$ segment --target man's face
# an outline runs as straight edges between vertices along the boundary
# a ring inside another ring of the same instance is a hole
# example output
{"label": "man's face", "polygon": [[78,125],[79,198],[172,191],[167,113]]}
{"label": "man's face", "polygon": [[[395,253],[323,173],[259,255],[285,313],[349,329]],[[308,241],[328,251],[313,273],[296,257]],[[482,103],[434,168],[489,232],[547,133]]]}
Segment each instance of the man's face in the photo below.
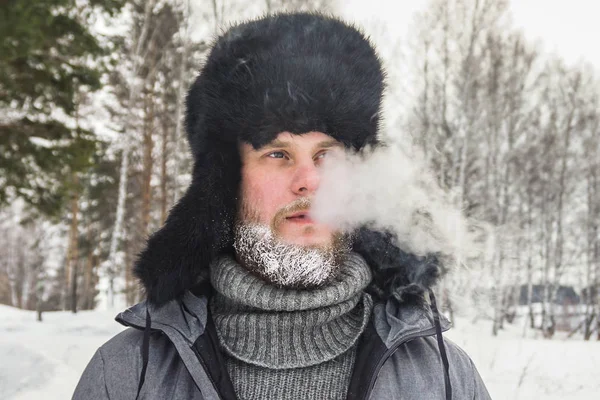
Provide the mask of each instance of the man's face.
{"label": "man's face", "polygon": [[247,143],[241,143],[240,150],[242,163],[241,202],[239,220],[244,223],[257,223],[269,227],[277,239],[289,244],[319,248],[327,248],[334,245],[335,233],[330,227],[313,221],[308,215],[311,200],[319,186],[320,178],[320,166],[324,159],[333,152],[343,152],[343,145],[330,136],[320,132],[311,132],[299,136],[285,132],[279,134],[273,141],[257,150]]}

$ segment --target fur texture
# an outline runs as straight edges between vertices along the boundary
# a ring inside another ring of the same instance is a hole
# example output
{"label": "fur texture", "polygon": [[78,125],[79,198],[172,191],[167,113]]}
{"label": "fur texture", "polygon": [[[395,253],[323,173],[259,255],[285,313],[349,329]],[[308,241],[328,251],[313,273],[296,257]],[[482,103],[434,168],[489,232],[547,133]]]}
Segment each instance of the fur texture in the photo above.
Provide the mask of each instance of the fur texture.
{"label": "fur texture", "polygon": [[[300,134],[320,130],[357,151],[368,145],[376,145],[384,86],[384,71],[373,47],[360,31],[334,18],[317,14],[299,13],[272,15],[234,26],[216,40],[205,65],[188,93],[186,123],[188,139],[195,160],[192,181],[185,195],[172,210],[163,228],[151,236],[133,269],[144,285],[149,301],[159,306],[182,295],[200,279],[207,276],[209,263],[218,254],[232,251],[233,227],[237,211],[240,170],[239,141],[245,141],[258,149],[284,131]],[[393,286],[399,290],[412,284],[411,279],[422,274],[407,271],[414,266],[395,262],[388,253],[382,254],[372,249],[393,246],[390,236],[364,233],[358,235],[356,249],[367,256],[376,271],[378,265],[385,265],[386,277],[396,274]],[[382,295],[394,292],[393,288],[373,291]],[[436,268],[428,267],[424,273],[438,275]],[[420,279],[417,285],[432,283],[433,279]]]}

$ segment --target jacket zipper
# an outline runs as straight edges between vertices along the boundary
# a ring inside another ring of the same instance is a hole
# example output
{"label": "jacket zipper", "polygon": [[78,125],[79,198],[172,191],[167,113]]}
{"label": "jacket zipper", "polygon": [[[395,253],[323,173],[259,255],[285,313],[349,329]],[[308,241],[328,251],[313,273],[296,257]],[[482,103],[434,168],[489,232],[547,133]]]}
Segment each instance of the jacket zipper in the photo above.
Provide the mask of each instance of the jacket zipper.
{"label": "jacket zipper", "polygon": [[219,399],[224,400],[213,379],[204,360],[197,350],[194,345],[192,345],[192,349],[194,353],[200,362],[200,363],[211,383]]}
{"label": "jacket zipper", "polygon": [[399,347],[407,342],[416,338],[430,336],[436,333],[434,328],[429,330],[425,331],[405,337],[400,341],[395,344],[389,349],[385,352],[383,356],[379,359],[378,363],[372,376],[367,391],[366,391],[364,399],[367,400],[369,399],[374,387],[376,381],[383,365],[393,354]]}

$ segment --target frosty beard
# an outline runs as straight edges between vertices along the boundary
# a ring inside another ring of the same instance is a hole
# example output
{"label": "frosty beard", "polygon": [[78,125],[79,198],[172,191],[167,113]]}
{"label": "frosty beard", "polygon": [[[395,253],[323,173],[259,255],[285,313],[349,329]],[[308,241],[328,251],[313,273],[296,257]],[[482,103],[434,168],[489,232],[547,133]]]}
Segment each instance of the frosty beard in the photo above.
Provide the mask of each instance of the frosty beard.
{"label": "frosty beard", "polygon": [[[267,226],[256,222],[256,214],[246,207],[242,207],[240,218],[234,232],[234,247],[239,262],[246,268],[267,282],[280,287],[299,289],[307,289],[322,286],[333,280],[337,273],[344,257],[350,250],[351,239],[349,235],[341,233],[334,233],[332,244],[328,246],[305,246],[287,243],[279,239],[276,234],[279,217],[275,217],[273,226]],[[287,214],[296,209],[307,209],[307,199],[301,199],[282,209],[278,214]]]}

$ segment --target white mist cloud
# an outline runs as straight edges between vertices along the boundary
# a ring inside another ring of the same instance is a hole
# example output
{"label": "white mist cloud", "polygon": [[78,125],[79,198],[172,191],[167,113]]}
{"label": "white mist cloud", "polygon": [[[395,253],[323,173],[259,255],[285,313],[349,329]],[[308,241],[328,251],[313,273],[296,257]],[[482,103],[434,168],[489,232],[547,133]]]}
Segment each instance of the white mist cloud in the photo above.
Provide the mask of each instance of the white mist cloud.
{"label": "white mist cloud", "polygon": [[375,149],[367,149],[360,153],[347,153],[343,156],[335,156],[327,159],[323,166],[320,185],[312,204],[312,216],[317,220],[346,231],[350,231],[363,225],[367,225],[372,229],[389,231],[396,234],[398,245],[402,250],[418,255],[440,253],[458,262],[474,249],[468,230],[468,222],[458,207],[453,206],[447,193],[437,184],[435,176],[427,166],[421,153],[413,146],[406,143],[395,143]]}

